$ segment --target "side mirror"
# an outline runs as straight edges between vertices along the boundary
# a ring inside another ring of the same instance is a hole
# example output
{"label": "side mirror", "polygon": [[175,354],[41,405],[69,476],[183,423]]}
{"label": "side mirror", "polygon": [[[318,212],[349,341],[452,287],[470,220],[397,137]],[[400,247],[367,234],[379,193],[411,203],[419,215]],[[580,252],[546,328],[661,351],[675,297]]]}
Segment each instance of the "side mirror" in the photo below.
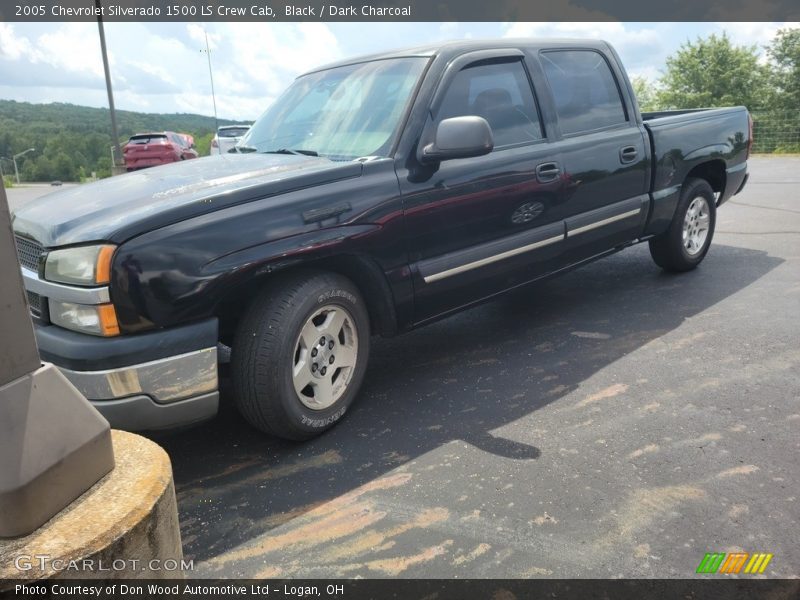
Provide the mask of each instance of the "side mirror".
{"label": "side mirror", "polygon": [[485,155],[491,152],[494,146],[491,128],[484,118],[477,116],[463,116],[445,119],[440,122],[436,130],[434,142],[423,148],[421,158],[422,162],[428,163],[460,158],[467,158]]}

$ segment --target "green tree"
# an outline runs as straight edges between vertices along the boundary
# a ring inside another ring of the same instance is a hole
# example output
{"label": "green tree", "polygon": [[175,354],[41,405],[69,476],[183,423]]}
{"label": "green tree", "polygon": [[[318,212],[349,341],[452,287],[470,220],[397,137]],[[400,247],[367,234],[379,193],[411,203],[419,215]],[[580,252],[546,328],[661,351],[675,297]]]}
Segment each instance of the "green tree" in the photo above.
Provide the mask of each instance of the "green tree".
{"label": "green tree", "polygon": [[685,42],[677,52],[666,60],[666,70],[660,82],[662,87],[657,96],[658,102],[664,107],[680,109],[689,108],[743,105],[751,109],[763,106],[769,95],[765,93],[768,85],[768,67],[759,63],[756,46],[738,46],[733,44],[727,34],[719,35],[713,34],[706,38],[699,38],[694,42]]}
{"label": "green tree", "polygon": [[36,165],[34,160],[27,160],[24,164],[20,170],[20,177],[22,181],[36,181]]}
{"label": "green tree", "polygon": [[53,162],[53,169],[51,174],[53,179],[57,179],[63,181],[73,181],[77,179],[74,165],[70,157],[64,153],[58,153]]}
{"label": "green tree", "polygon": [[[9,157],[28,148],[36,148],[36,153],[27,155],[19,161],[21,179],[28,181],[74,180],[81,177],[80,168],[87,175],[94,171],[101,177],[111,176],[109,121],[109,110],[77,106],[63,103],[35,104],[0,99],[0,155]],[[141,132],[168,130],[193,134],[203,155],[208,153],[207,147],[217,123],[213,117],[183,113],[175,114],[147,114],[121,110],[117,114],[121,142],[125,143],[130,135]],[[232,121],[221,119],[219,125],[236,124]],[[3,164],[4,171],[7,175],[9,165]]]}
{"label": "green tree", "polygon": [[632,86],[641,111],[654,111],[659,110],[658,102],[656,97],[658,92],[657,85],[646,78],[641,76],[631,78]]}
{"label": "green tree", "polygon": [[209,132],[199,136],[195,136],[195,147],[200,156],[208,156],[210,153],[210,146],[212,139],[214,136],[214,132]]}
{"label": "green tree", "polygon": [[772,65],[772,82],[775,92],[771,105],[774,108],[796,111],[800,110],[800,28],[788,28],[779,30],[770,44],[766,49]]}
{"label": "green tree", "polygon": [[39,181],[50,181],[54,179],[53,173],[55,172],[55,166],[53,160],[47,156],[36,157],[33,173],[34,173],[34,180]]}
{"label": "green tree", "polygon": [[110,154],[107,156],[103,156],[98,159],[94,169],[98,178],[103,178],[110,177],[112,171],[111,166],[111,159]]}

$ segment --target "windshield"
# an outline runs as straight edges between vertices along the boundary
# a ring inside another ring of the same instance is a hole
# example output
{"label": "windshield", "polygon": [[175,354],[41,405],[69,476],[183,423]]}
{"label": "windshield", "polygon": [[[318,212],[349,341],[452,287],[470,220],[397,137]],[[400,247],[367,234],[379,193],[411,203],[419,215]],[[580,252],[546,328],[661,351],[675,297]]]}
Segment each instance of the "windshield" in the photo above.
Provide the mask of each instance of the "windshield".
{"label": "windshield", "polygon": [[154,141],[166,141],[167,137],[166,134],[138,134],[130,137],[128,143],[133,144],[148,144]]}
{"label": "windshield", "polygon": [[374,61],[329,69],[300,77],[291,85],[255,123],[239,145],[241,151],[273,152],[291,150],[328,157],[334,160],[352,160],[359,157],[388,155],[406,108],[427,60],[418,57]]}
{"label": "windshield", "polygon": [[228,127],[224,128],[219,128],[218,133],[218,137],[223,138],[232,138],[239,137],[245,134],[249,129],[249,127]]}

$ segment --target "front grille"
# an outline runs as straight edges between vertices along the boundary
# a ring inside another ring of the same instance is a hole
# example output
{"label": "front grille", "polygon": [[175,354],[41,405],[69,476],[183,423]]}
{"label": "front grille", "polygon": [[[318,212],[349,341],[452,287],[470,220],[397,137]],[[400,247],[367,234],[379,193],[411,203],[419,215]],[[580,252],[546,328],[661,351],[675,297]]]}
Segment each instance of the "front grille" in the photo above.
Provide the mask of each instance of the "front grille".
{"label": "front grille", "polygon": [[20,263],[23,266],[38,273],[39,265],[39,260],[44,248],[38,243],[32,240],[15,235],[15,240]]}
{"label": "front grille", "polygon": [[43,303],[42,297],[40,295],[30,291],[26,291],[29,307],[31,314],[35,317],[40,318],[42,317]]}

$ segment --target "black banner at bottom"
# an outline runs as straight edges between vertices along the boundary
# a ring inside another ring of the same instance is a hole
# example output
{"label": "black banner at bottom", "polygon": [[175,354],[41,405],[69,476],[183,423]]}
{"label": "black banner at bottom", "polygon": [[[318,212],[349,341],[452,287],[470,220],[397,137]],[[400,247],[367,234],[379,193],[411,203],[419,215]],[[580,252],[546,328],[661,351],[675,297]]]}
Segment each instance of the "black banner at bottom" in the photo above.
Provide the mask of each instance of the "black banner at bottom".
{"label": "black banner at bottom", "polygon": [[648,598],[673,598],[706,600],[736,598],[767,598],[771,600],[800,599],[800,580],[785,580],[710,578],[706,579],[574,580],[357,580],[221,580],[199,579],[171,580],[89,580],[65,579],[36,582],[0,580],[0,598],[86,600],[93,599],[148,600],[168,598],[213,600],[318,598],[327,599],[370,600],[396,599],[409,600],[461,600],[470,599],[514,600],[523,598],[637,600]]}

